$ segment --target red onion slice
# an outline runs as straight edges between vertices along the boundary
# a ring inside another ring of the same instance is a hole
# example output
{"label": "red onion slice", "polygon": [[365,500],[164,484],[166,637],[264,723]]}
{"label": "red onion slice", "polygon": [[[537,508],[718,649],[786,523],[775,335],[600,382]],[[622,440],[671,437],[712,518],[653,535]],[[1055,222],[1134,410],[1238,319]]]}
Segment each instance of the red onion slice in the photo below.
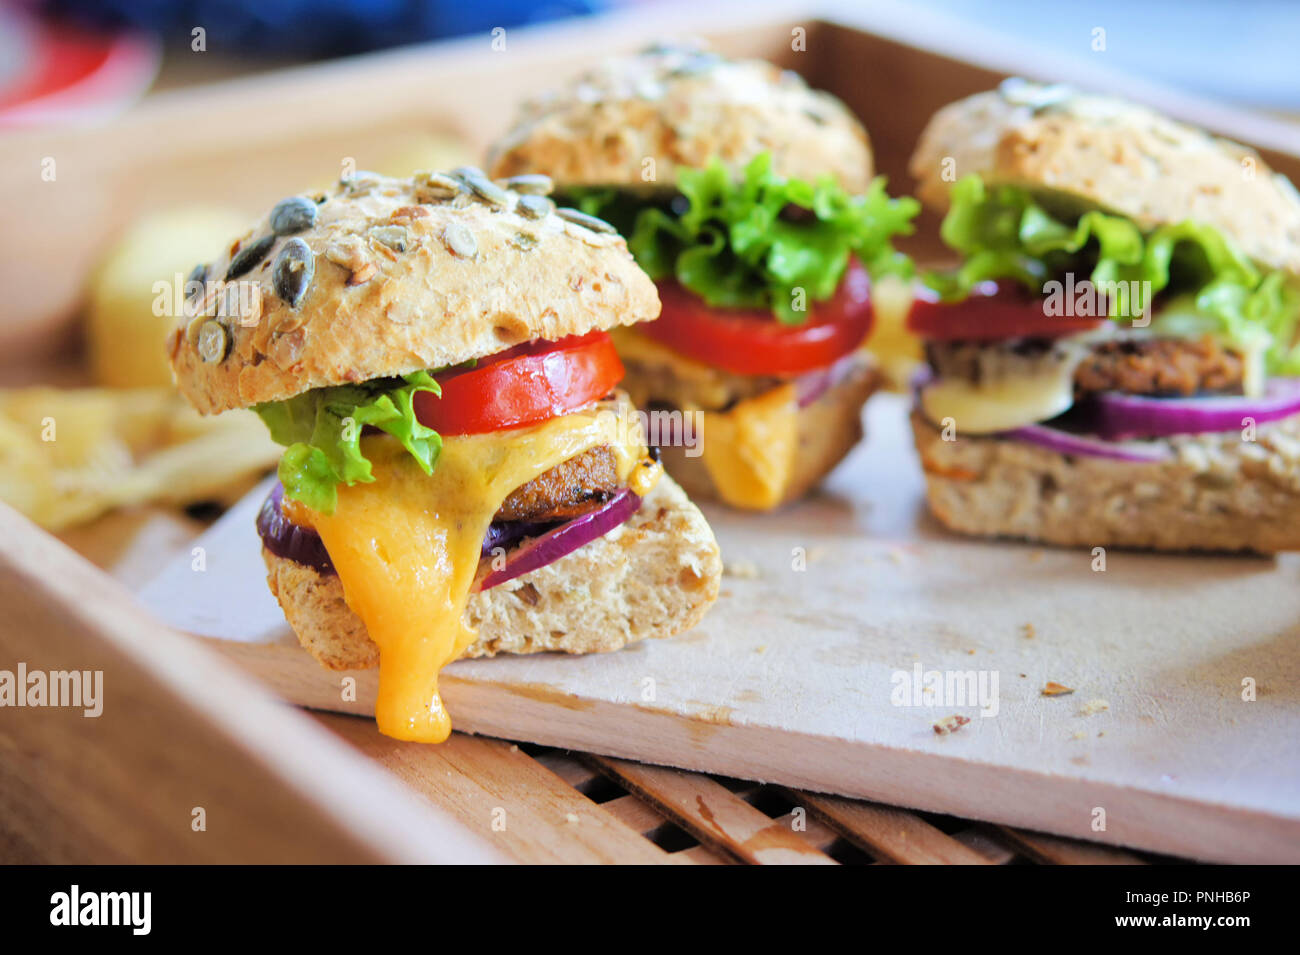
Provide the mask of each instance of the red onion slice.
{"label": "red onion slice", "polygon": [[1126,442],[1105,440],[1093,436],[1076,434],[1040,424],[1036,424],[1001,433],[1000,437],[1036,445],[1063,454],[1098,457],[1137,463],[1150,463],[1168,460],[1173,457],[1173,450],[1165,443]]}
{"label": "red onion slice", "polygon": [[528,540],[506,555],[504,566],[488,573],[481,581],[479,590],[486,590],[550,564],[609,532],[629,519],[640,508],[641,498],[625,487],[599,508],[569,521],[539,536]]}
{"label": "red onion slice", "polygon": [[259,511],[256,523],[257,529],[264,545],[270,552],[278,557],[311,567],[323,574],[333,574],[335,570],[321,538],[313,529],[300,527],[289,520],[282,511],[283,487],[277,481]]}
{"label": "red onion slice", "polygon": [[490,526],[482,544],[481,555],[485,557],[498,547],[509,548],[524,538],[538,536],[556,527],[558,522],[540,523],[521,521],[494,521]]}
{"label": "red onion slice", "polygon": [[[641,499],[625,487],[595,510],[560,524],[521,522],[493,522],[482,544],[481,557],[490,557],[494,549],[500,547],[508,550],[505,566],[485,576],[480,588],[484,590],[546,565],[608,532],[631,517],[640,506]],[[332,574],[336,571],[321,538],[312,528],[295,525],[282,512],[283,487],[277,481],[259,511],[256,524],[259,535],[267,549],[278,557],[311,567],[323,574]],[[526,542],[511,551],[512,546],[521,539]]]}
{"label": "red onion slice", "polygon": [[1278,420],[1300,413],[1300,378],[1273,378],[1266,383],[1264,395],[1258,397],[1222,396],[1179,398],[1159,398],[1118,393],[1104,393],[1093,396],[1077,404],[1075,410],[1080,428],[1103,438],[1113,440],[1134,437],[1150,437],[1241,430],[1248,418],[1259,424]]}
{"label": "red onion slice", "polygon": [[827,391],[847,378],[857,363],[861,360],[857,354],[850,353],[828,366],[807,372],[794,378],[798,407],[803,408],[813,403]]}

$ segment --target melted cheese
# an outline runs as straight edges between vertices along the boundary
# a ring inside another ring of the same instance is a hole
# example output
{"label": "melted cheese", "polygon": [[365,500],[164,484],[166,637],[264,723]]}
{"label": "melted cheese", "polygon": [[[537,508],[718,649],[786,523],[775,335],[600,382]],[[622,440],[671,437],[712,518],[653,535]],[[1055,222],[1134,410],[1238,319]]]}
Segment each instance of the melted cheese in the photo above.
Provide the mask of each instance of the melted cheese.
{"label": "melted cheese", "polygon": [[923,359],[923,343],[907,326],[913,298],[911,284],[893,276],[884,276],[872,286],[872,298],[874,319],[871,331],[865,347],[879,362],[889,382],[896,388],[904,388]]}
{"label": "melted cheese", "polygon": [[652,340],[633,327],[612,329],[611,334],[625,364],[636,369],[623,383],[635,404],[643,406],[652,400],[666,403],[679,408],[695,407],[720,408],[730,403],[735,389],[729,380],[732,376],[676,352]]}
{"label": "melted cheese", "polygon": [[433,475],[425,475],[398,442],[386,435],[364,436],[361,447],[373,466],[374,482],[340,487],[334,514],[310,513],[310,522],[320,535],[338,573],[347,604],[363,622],[381,654],[376,718],[380,732],[405,741],[442,742],[452,729],[437,688],[440,668],[459,657],[477,636],[462,620],[479,563],[482,542],[494,515],[510,492],[568,459],[602,444],[615,449],[620,480],[626,481],[644,454],[634,420],[602,407],[553,419],[532,427],[472,436],[446,437]]}
{"label": "melted cheese", "polygon": [[781,502],[793,472],[797,448],[797,399],[795,386],[791,383],[738,403],[729,412],[704,412],[701,445],[704,463],[721,498],[732,506],[763,510],[773,508]]}
{"label": "melted cheese", "polygon": [[920,396],[921,409],[930,421],[941,426],[950,417],[960,433],[983,434],[1009,430],[1049,419],[1069,410],[1074,400],[1073,378],[1077,362],[1064,362],[1029,374],[1013,375],[977,384],[958,379],[942,379],[923,387]]}
{"label": "melted cheese", "polygon": [[659,461],[646,456],[640,460],[627,479],[627,485],[630,490],[639,497],[645,497],[659,480],[663,473],[663,466]]}

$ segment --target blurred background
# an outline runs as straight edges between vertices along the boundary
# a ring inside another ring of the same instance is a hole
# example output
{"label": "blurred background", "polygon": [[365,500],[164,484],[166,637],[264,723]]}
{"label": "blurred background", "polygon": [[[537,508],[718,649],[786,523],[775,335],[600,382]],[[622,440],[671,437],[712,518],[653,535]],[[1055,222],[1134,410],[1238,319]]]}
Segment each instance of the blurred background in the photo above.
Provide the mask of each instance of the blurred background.
{"label": "blurred background", "polygon": [[1300,4],[1292,0],[1090,0],[1086,3],[1058,3],[1029,0],[921,0],[911,5],[941,12],[977,26],[1014,37],[1061,56],[1074,57],[1091,53],[1092,30],[1105,28],[1105,58],[1111,67],[1242,106],[1300,114]]}
{"label": "blurred background", "polygon": [[[659,0],[491,0],[466,3],[443,0],[0,0],[0,122],[13,122],[20,113],[37,120],[123,104],[148,89],[163,89],[288,65],[622,9],[654,7]],[[902,6],[963,21],[975,29],[1010,35],[1065,57],[1087,56],[1094,28],[1104,28],[1108,65],[1238,105],[1300,114],[1300,80],[1296,51],[1300,38],[1300,4],[1290,0],[1096,0],[1083,4],[1044,3],[1040,0],[936,0],[832,2],[803,7],[851,12]],[[752,2],[715,2],[704,6],[730,7],[741,18]],[[196,29],[202,29],[202,50],[196,50]],[[44,97],[46,110],[32,108]]]}

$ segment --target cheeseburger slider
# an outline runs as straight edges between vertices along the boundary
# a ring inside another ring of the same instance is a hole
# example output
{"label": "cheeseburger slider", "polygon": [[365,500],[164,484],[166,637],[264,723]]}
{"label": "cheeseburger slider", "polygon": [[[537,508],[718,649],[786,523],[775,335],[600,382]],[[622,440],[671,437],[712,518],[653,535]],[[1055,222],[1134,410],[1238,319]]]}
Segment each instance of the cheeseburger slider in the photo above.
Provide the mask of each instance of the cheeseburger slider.
{"label": "cheeseburger slider", "polygon": [[1063,545],[1272,552],[1300,547],[1300,384],[1296,331],[1300,300],[1300,195],[1253,152],[1126,102],[1015,80],[942,109],[925,129],[910,165],[924,202],[947,213],[940,234],[962,260],[955,270],[926,276],[907,323],[924,340],[931,376],[920,384],[912,421],[933,511],[944,524],[964,533],[1015,537]]}
{"label": "cheeseburger slider", "polygon": [[548,174],[569,203],[617,225],[640,265],[656,280],[664,307],[659,320],[615,336],[628,372],[626,386],[636,401],[681,419],[680,426],[650,436],[664,446],[665,466],[695,496],[715,496],[737,507],[766,510],[800,497],[819,481],[861,437],[860,410],[881,377],[861,347],[872,326],[870,275],[903,269],[909,264],[890,247],[891,235],[907,231],[918,204],[886,196],[883,179],[872,179],[872,156],[866,132],[839,100],[809,88],[794,74],[760,61],[730,61],[697,46],[660,44],[636,56],[608,61],[558,91],[525,106],[519,123],[494,149],[489,163],[495,176]]}
{"label": "cheeseburger slider", "polygon": [[[617,386],[624,372],[606,330],[654,318],[660,308],[654,288],[608,225],[555,206],[539,178],[510,189],[469,168],[399,180],[358,173],[327,194],[290,197],[195,274],[187,318],[168,339],[171,360],[180,390],[205,414],[251,405],[286,450],[258,523],[271,588],[304,647],[328,669],[379,668],[378,725],[382,732],[405,740],[442,741],[451,729],[438,693],[438,671],[457,657],[559,650],[576,653],[613,650],[642,638],[667,636],[692,626],[716,597],[721,566],[715,539],[701,515],[646,449],[634,408]],[[219,304],[233,298],[244,304],[234,315]]]}

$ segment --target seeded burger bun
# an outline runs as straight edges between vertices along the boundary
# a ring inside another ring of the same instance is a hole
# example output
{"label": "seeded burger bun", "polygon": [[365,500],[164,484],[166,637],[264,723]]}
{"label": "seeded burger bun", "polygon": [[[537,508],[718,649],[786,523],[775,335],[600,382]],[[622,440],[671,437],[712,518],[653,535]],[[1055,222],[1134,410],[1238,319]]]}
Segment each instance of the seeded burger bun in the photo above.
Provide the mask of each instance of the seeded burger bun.
{"label": "seeded burger bun", "polygon": [[[851,193],[866,191],[874,174],[870,143],[865,129],[837,97],[810,89],[798,75],[759,60],[729,60],[690,41],[655,45],[635,55],[609,59],[564,85],[525,104],[515,126],[492,148],[488,168],[497,176],[545,172],[560,188],[608,186],[639,190],[672,189],[681,169],[701,168],[718,159],[737,175],[757,155],[770,152],[775,174],[813,182],[829,174]],[[764,510],[799,498],[831,470],[861,436],[861,407],[880,381],[874,370],[861,369],[797,412],[794,460],[779,463],[767,477],[774,486]],[[629,339],[618,340],[628,373],[626,384],[640,404],[658,401],[689,386],[693,363],[657,348],[647,362],[644,341],[633,351]],[[664,464],[694,499],[720,497],[737,506],[759,507],[727,497],[700,456],[688,456],[682,448],[664,447]],[[732,405],[729,401],[693,401],[686,405],[717,413]],[[657,392],[641,387],[650,380],[665,386]],[[654,159],[653,180],[646,182],[647,161]]]}
{"label": "seeded burger bun", "polygon": [[[544,177],[529,178],[508,189],[471,169],[454,175],[420,174],[408,181],[358,173],[329,193],[288,199],[201,271],[214,286],[192,300],[191,311],[169,338],[169,352],[179,389],[204,413],[295,396],[308,389],[459,364],[537,338],[550,340],[655,318],[660,307],[654,286],[633,261],[623,240],[601,221],[555,208]],[[630,521],[554,563],[471,597],[464,619],[482,633],[465,655],[554,650],[578,653],[611,650],[650,635],[667,636],[694,625],[717,595],[721,564],[714,536],[698,510],[667,476],[662,476]],[[334,669],[377,666],[379,652],[345,602],[339,578],[264,550],[270,586],[303,645],[323,664]],[[255,288],[251,312],[217,314],[226,287]]]}
{"label": "seeded burger bun", "polygon": [[810,89],[798,75],[761,60],[730,61],[695,44],[660,44],[633,56],[610,60],[582,74],[569,85],[525,104],[515,127],[493,148],[488,167],[495,177],[544,171],[562,186],[616,185],[645,187],[645,159],[655,159],[654,182],[672,186],[679,167],[699,168],[715,157],[737,170],[763,151],[770,151],[777,174],[811,181],[830,173],[851,193],[866,190],[874,170],[867,132],[836,97]]}
{"label": "seeded burger bun", "polygon": [[570,210],[556,210],[546,179],[527,179],[510,190],[471,170],[468,175],[420,174],[405,181],[362,172],[341,182],[332,192],[292,197],[190,277],[208,285],[187,301],[187,314],[168,339],[168,352],[179,389],[204,414],[292,397],[313,388],[451,366],[537,338],[549,340],[656,318],[660,308],[656,288],[635,264],[622,238],[603,222]]}
{"label": "seeded burger bun", "polygon": [[[986,183],[1015,185],[1072,206],[1093,206],[1126,216],[1145,229],[1190,219],[1209,224],[1234,240],[1248,256],[1270,267],[1300,273],[1300,196],[1287,178],[1272,171],[1254,151],[1118,98],[1080,94],[1068,88],[1008,80],[997,90],[977,94],[944,107],[930,120],[919,141],[908,170],[918,182],[917,196],[938,211],[946,210],[953,179],[977,172]],[[945,168],[952,168],[957,175],[945,177]]]}

